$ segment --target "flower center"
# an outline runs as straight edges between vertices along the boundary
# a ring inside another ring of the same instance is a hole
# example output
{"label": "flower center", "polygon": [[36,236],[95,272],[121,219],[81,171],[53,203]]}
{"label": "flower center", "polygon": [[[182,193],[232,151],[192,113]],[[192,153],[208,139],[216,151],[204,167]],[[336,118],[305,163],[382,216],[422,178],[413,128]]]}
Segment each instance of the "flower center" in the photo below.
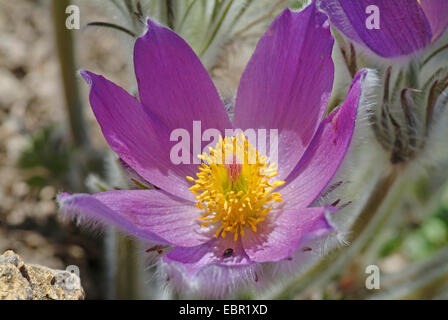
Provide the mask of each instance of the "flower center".
{"label": "flower center", "polygon": [[266,156],[260,156],[258,150],[252,146],[242,133],[236,137],[220,137],[214,148],[209,147],[209,154],[204,153],[198,156],[203,162],[198,168],[197,179],[187,176],[188,180],[195,183],[189,190],[196,195],[197,207],[205,212],[199,219],[203,222],[201,226],[205,227],[213,222],[219,225],[215,236],[225,238],[228,232],[233,233],[236,242],[239,235],[244,236],[245,228],[250,228],[256,233],[258,223],[262,222],[271,209],[273,203],[282,201],[281,194],[273,191],[276,187],[283,185],[285,181],[269,181],[278,174],[275,163],[269,164]]}

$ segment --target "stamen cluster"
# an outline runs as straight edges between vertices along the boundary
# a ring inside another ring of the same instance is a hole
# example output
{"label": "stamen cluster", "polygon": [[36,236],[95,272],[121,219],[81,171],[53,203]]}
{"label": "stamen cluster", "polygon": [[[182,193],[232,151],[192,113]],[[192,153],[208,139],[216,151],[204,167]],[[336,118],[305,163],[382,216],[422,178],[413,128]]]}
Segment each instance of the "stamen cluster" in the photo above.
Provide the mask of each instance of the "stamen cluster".
{"label": "stamen cluster", "polygon": [[278,174],[275,163],[269,164],[266,156],[260,156],[259,151],[251,145],[245,136],[242,134],[235,137],[220,137],[218,142],[214,148],[209,147],[209,154],[205,153],[198,156],[203,162],[198,168],[197,179],[187,176],[188,180],[196,183],[189,190],[196,195],[196,206],[205,212],[199,219],[203,222],[201,226],[205,227],[212,223],[217,223],[216,238],[221,235],[224,239],[229,231],[233,234],[235,242],[239,236],[244,236],[246,228],[251,228],[255,233],[257,229],[257,224],[264,221],[266,215],[271,211],[273,203],[282,201],[281,194],[277,192],[273,192],[275,188],[283,185],[284,181],[269,182]]}

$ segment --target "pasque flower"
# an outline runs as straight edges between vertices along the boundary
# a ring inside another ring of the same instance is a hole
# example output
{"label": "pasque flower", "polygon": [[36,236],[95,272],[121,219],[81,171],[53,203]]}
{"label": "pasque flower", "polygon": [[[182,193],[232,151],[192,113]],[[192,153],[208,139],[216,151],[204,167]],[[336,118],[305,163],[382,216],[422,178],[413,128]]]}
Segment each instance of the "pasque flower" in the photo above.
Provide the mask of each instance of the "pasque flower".
{"label": "pasque flower", "polygon": [[[319,0],[319,7],[327,13],[332,24],[351,40],[369,49],[378,55],[386,58],[390,58],[415,54],[436,41],[444,32],[448,26],[448,0],[355,0]],[[365,10],[372,5],[378,6],[379,12],[379,29],[370,29],[366,27],[366,21],[369,14]]]}
{"label": "pasque flower", "polygon": [[[162,256],[162,263],[169,271],[169,279],[198,284],[195,280],[213,281],[213,286],[225,287],[244,276],[255,282],[259,277],[253,272],[258,264],[286,260],[310,240],[334,231],[327,215],[337,210],[335,206],[313,207],[313,203],[327,186],[343,160],[352,138],[365,70],[360,72],[355,78],[345,101],[339,108],[324,117],[326,106],[332,90],[334,66],[331,58],[333,41],[326,16],[317,10],[314,3],[300,12],[293,12],[287,9],[275,20],[260,40],[240,82],[235,104],[234,121],[230,121],[223,104],[209,76],[196,55],[183,39],[167,28],[148,19],[148,31],[136,41],[134,55],[135,70],[139,88],[140,101],[103,77],[83,70],[82,75],[91,86],[90,103],[107,141],[120,158],[140,176],[157,188],[149,190],[117,190],[92,194],[61,194],[58,198],[62,213],[117,226],[128,233],[153,243],[165,245],[173,249]],[[190,155],[202,158],[203,164],[173,164],[169,157],[174,142],[170,141],[170,132],[183,127],[193,136],[192,121],[201,121],[202,129],[218,129],[223,135],[207,153]],[[241,135],[224,136],[225,129],[278,129],[278,164],[272,163]],[[225,150],[225,158],[244,158],[244,162],[227,164],[217,161],[220,150]],[[246,156],[252,152],[256,155],[256,163],[249,163]],[[212,280],[207,272],[213,272]]]}

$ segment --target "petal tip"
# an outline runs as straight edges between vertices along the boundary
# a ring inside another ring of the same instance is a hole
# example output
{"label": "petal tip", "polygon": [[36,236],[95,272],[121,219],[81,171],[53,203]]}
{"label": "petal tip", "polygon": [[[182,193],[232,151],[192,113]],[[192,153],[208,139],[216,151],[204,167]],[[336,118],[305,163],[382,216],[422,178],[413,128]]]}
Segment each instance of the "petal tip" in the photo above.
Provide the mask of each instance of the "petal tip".
{"label": "petal tip", "polygon": [[148,28],[150,28],[154,26],[160,26],[160,24],[159,24],[154,20],[150,18],[147,18],[147,22],[146,20]]}
{"label": "petal tip", "polygon": [[86,70],[82,70],[84,69],[80,70],[79,69],[79,73],[89,86],[91,86],[93,81],[92,79],[95,74]]}
{"label": "petal tip", "polygon": [[360,70],[356,73],[356,74],[352,81],[349,91],[360,82],[362,86],[362,83],[366,78],[369,72],[369,70],[365,68]]}
{"label": "petal tip", "polygon": [[56,200],[60,207],[63,205],[64,200],[68,198],[70,195],[71,194],[64,192],[62,192],[57,195]]}
{"label": "petal tip", "polygon": [[280,16],[285,15],[289,15],[293,13],[293,12],[290,8],[286,8],[281,12]]}
{"label": "petal tip", "polygon": [[361,81],[364,80],[368,73],[368,69],[364,68],[364,69],[359,70],[355,76],[355,80],[360,79]]}
{"label": "petal tip", "polygon": [[334,225],[333,218],[333,214],[341,209],[335,206],[325,206],[324,209],[324,218],[327,225],[326,231],[328,232],[332,232],[336,230],[335,223]]}
{"label": "petal tip", "polygon": [[139,38],[145,38],[149,37],[152,32],[156,29],[162,28],[166,28],[153,19],[149,18],[147,18],[146,23],[147,28],[146,32]]}

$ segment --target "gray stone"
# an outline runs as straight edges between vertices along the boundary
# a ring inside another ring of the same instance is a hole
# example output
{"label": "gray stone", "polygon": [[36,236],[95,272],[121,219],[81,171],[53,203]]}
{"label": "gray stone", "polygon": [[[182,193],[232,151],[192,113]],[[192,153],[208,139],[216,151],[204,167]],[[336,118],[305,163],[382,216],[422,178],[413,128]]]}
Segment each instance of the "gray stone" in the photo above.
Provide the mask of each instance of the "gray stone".
{"label": "gray stone", "polygon": [[61,270],[55,270],[39,265],[26,265],[17,254],[12,251],[6,251],[0,258],[0,300],[79,300],[84,299],[85,295],[80,279],[75,273]]}

